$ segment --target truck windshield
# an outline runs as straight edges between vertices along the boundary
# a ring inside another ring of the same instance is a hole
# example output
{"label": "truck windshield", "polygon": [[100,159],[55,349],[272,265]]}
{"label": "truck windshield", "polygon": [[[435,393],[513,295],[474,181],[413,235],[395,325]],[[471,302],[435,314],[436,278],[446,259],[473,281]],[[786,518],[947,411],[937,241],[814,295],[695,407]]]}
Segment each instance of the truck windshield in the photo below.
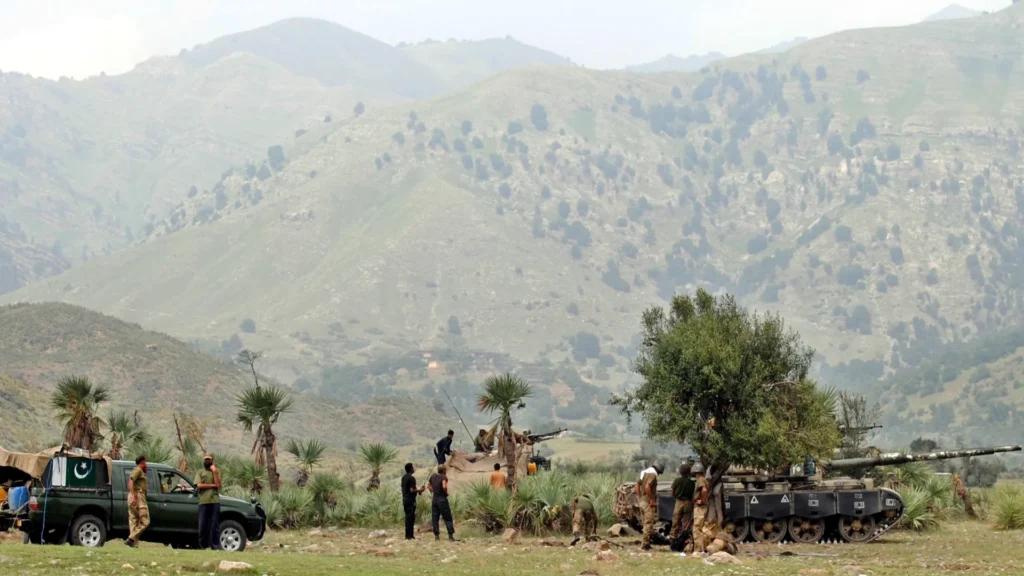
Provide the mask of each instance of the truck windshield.
{"label": "truck windshield", "polygon": [[158,470],[157,475],[158,483],[161,493],[189,493],[194,491],[194,487],[190,480],[177,471],[171,470]]}

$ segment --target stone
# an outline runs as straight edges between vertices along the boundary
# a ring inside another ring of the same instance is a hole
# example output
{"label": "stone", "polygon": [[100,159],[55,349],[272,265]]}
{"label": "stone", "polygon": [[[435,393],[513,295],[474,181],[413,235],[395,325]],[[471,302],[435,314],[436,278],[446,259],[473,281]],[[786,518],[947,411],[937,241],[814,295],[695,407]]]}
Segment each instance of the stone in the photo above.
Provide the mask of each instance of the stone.
{"label": "stone", "polygon": [[742,561],[741,561],[730,554],[726,552],[721,551],[713,554],[704,559],[705,563],[713,565],[718,564],[742,564]]}
{"label": "stone", "polygon": [[244,562],[223,560],[219,563],[217,570],[222,572],[241,571],[248,571],[252,569],[252,565]]}
{"label": "stone", "polygon": [[610,550],[611,547],[609,543],[604,541],[596,541],[592,542],[585,542],[581,547],[583,550],[596,551]]}
{"label": "stone", "polygon": [[59,564],[61,560],[57,559],[51,559],[49,562],[49,564],[55,566]]}
{"label": "stone", "polygon": [[369,538],[372,539],[386,538],[388,535],[387,531],[383,530],[377,530],[369,533]]}
{"label": "stone", "polygon": [[445,558],[441,560],[441,562],[446,564],[453,563],[457,561],[457,556],[451,556]]}
{"label": "stone", "polygon": [[564,543],[560,541],[551,539],[545,539],[540,541],[540,545],[546,547],[563,547]]}
{"label": "stone", "polygon": [[135,567],[128,563],[121,565],[121,569],[126,570],[133,570],[134,568]]}
{"label": "stone", "polygon": [[518,536],[518,531],[512,528],[508,528],[503,532],[502,537],[504,541],[508,544],[515,544],[517,540]]}
{"label": "stone", "polygon": [[615,537],[623,537],[634,536],[638,533],[626,524],[622,523],[619,523],[612,526],[608,529],[608,535]]}
{"label": "stone", "polygon": [[393,537],[385,540],[384,543],[385,546],[391,546],[397,543],[398,543],[398,539]]}
{"label": "stone", "polygon": [[307,536],[321,536],[323,532],[319,529],[313,529],[307,532]]}
{"label": "stone", "polygon": [[612,552],[608,550],[604,550],[599,552],[593,559],[600,562],[615,562],[619,561],[619,556]]}

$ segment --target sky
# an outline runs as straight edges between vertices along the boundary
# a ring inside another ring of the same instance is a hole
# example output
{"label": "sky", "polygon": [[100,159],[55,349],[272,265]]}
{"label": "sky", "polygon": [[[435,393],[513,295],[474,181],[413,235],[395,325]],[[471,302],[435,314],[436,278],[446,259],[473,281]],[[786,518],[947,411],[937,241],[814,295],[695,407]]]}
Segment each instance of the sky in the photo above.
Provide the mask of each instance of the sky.
{"label": "sky", "polygon": [[[951,4],[951,0],[519,0],[55,0],[0,0],[0,70],[21,72],[54,79],[63,76],[82,78],[104,72],[110,75],[125,72],[152,55],[172,55],[220,36],[262,26],[287,17],[314,17],[329,20],[391,44],[426,40],[477,39],[511,36],[522,42],[553,51],[589,68],[617,68],[654,60],[668,54],[685,55],[718,51],[731,56],[758,50],[799,36],[816,37],[844,29],[913,24]],[[957,0],[959,4],[977,10],[995,11],[1008,6],[1012,0]]]}

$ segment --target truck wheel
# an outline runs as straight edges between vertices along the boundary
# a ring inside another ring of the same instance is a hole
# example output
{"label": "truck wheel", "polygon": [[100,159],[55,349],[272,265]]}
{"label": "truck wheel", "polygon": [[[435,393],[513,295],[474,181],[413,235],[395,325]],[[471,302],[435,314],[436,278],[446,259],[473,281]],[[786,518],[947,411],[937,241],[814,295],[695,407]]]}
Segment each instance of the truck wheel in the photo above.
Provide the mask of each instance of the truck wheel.
{"label": "truck wheel", "polygon": [[72,524],[70,532],[70,541],[72,545],[88,547],[102,547],[106,541],[107,536],[105,526],[102,520],[94,516],[86,514],[76,517]]}
{"label": "truck wheel", "polygon": [[226,520],[220,522],[220,533],[219,538],[221,550],[228,552],[243,552],[247,543],[247,536],[245,531],[241,524],[233,520]]}

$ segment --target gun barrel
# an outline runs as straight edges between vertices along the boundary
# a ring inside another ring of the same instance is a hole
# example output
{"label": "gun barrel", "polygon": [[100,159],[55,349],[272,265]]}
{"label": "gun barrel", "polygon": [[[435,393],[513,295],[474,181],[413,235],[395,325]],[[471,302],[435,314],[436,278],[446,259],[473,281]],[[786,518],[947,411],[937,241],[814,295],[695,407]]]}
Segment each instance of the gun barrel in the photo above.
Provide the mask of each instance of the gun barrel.
{"label": "gun barrel", "polygon": [[1018,445],[1003,446],[943,451],[937,451],[915,454],[907,454],[896,452],[884,453],[874,457],[841,459],[830,462],[827,468],[834,469],[842,469],[904,464],[909,462],[941,460],[989,455],[999,453],[1021,451],[1022,447]]}
{"label": "gun barrel", "polygon": [[539,434],[532,434],[528,436],[529,440],[534,443],[542,442],[557,437],[564,432],[568,432],[568,429],[560,429],[556,431]]}

